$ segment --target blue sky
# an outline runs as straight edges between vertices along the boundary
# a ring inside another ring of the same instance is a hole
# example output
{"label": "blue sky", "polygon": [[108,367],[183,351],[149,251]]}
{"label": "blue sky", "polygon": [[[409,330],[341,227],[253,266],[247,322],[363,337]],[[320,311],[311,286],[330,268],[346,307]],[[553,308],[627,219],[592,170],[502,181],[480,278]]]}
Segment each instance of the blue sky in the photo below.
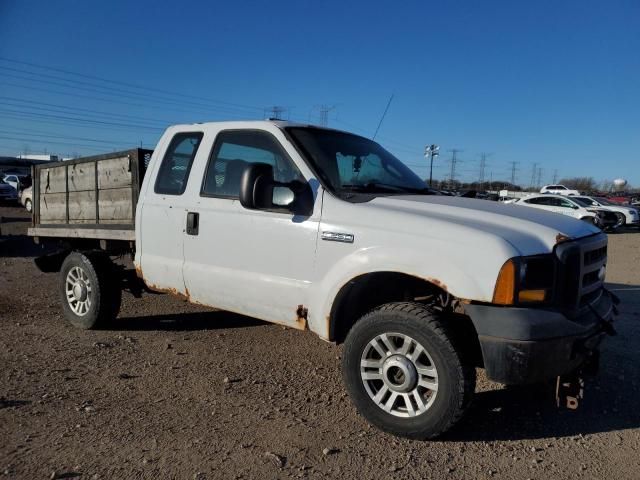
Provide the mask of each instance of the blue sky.
{"label": "blue sky", "polygon": [[[318,122],[320,105],[331,106],[328,125],[372,136],[391,94],[395,95],[376,139],[424,177],[429,176],[422,150],[427,142],[441,145],[434,176],[442,178],[448,174],[449,149],[461,149],[458,179],[470,180],[478,178],[480,153],[487,152],[486,178],[510,179],[512,161],[517,162],[516,182],[529,185],[534,162],[542,168],[542,183],[565,176],[592,176],[599,180],[621,177],[640,187],[640,3],[636,1],[483,1],[451,2],[240,1],[226,2],[88,1],[0,0],[0,77],[0,155],[24,151],[87,154],[138,145],[152,146],[167,123],[263,117],[266,107],[284,105],[291,119]],[[138,85],[143,89],[72,75],[67,72]]]}

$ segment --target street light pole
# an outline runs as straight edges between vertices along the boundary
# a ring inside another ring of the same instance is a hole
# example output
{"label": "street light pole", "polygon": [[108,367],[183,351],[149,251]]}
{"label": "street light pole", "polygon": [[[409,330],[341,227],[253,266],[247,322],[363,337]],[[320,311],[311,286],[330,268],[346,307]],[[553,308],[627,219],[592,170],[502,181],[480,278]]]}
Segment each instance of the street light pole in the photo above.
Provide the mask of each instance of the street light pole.
{"label": "street light pole", "polygon": [[432,144],[425,147],[425,158],[430,157],[430,166],[429,187],[433,186],[432,185],[432,182],[433,164],[434,157],[437,157],[439,154],[439,146],[434,144]]}

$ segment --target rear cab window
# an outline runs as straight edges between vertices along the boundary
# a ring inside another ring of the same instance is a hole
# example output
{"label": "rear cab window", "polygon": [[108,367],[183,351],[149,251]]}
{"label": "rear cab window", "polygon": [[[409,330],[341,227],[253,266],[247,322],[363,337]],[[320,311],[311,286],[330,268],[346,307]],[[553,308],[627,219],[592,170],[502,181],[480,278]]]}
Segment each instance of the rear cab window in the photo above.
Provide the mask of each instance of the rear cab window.
{"label": "rear cab window", "polygon": [[176,134],[172,139],[166,151],[159,170],[155,183],[154,192],[158,194],[175,195],[182,195],[185,191],[191,167],[203,137],[203,132],[182,132]]}

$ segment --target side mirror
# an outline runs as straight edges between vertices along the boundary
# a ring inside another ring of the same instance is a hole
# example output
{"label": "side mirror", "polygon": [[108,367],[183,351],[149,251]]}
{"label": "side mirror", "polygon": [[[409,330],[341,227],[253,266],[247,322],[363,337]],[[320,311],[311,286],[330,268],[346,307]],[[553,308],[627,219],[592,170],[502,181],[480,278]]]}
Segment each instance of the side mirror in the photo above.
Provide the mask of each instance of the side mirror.
{"label": "side mirror", "polygon": [[576,205],[572,205],[572,208],[574,209],[578,209],[580,208]]}
{"label": "side mirror", "polygon": [[247,209],[289,212],[297,215],[310,216],[313,211],[313,194],[308,183],[297,181],[286,183],[274,181],[273,168],[270,164],[254,163],[246,166],[241,177],[239,199],[242,206]]}

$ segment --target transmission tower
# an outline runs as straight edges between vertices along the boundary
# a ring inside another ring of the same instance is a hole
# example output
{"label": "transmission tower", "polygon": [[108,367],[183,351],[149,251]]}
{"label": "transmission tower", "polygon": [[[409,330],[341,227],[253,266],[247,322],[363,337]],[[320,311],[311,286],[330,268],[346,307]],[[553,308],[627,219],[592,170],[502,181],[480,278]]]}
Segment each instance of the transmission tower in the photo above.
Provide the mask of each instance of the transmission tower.
{"label": "transmission tower", "polygon": [[509,163],[511,163],[511,184],[514,185],[516,184],[516,173],[517,169],[516,167],[518,163],[519,162],[513,161]]}
{"label": "transmission tower", "polygon": [[[280,120],[284,120],[284,113],[288,110],[287,107],[275,105],[265,109],[265,117],[267,118]],[[268,111],[268,116],[267,114]]]}
{"label": "transmission tower", "polygon": [[537,173],[538,163],[535,163],[533,164],[532,173],[530,185],[530,189],[533,189],[535,186],[536,179]]}
{"label": "transmission tower", "polygon": [[457,154],[462,151],[458,149],[451,149],[452,156],[450,160],[450,170],[449,183],[449,187],[450,191],[453,187],[453,185],[456,175],[456,166],[458,161],[457,156]]}
{"label": "transmission tower", "polygon": [[329,114],[329,112],[336,108],[337,107],[333,106],[321,105],[319,111],[320,109],[320,125],[325,127],[328,126]]}
{"label": "transmission tower", "polygon": [[537,173],[537,177],[536,188],[539,188],[542,184],[542,180],[543,168],[541,167],[539,167]]}
{"label": "transmission tower", "polygon": [[557,183],[558,171],[556,168],[554,171],[553,179],[552,183],[555,184]]}
{"label": "transmission tower", "polygon": [[485,170],[486,166],[486,159],[487,155],[485,153],[481,153],[480,165],[479,178],[479,184],[481,190],[484,190]]}

